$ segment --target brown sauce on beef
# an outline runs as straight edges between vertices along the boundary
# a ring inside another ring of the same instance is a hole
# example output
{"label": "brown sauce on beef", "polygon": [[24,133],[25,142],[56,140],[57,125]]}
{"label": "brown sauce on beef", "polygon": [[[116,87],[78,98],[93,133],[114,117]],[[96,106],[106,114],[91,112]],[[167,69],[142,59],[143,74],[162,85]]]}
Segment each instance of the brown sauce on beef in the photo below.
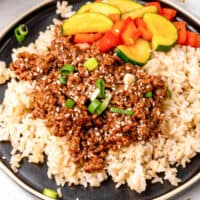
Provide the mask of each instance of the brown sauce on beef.
{"label": "brown sauce on beef", "polygon": [[[19,54],[17,60],[10,64],[10,69],[14,71],[20,80],[35,81],[34,97],[35,99],[32,112],[33,118],[38,118],[47,120],[47,125],[52,134],[59,136],[66,136],[69,147],[69,151],[75,162],[84,167],[85,172],[93,172],[103,169],[105,157],[110,149],[116,150],[121,147],[126,146],[135,141],[148,140],[151,138],[156,138],[161,132],[159,125],[162,120],[162,103],[166,96],[166,89],[165,84],[159,76],[153,76],[148,74],[142,69],[131,64],[125,63],[121,60],[112,52],[104,54],[100,53],[97,47],[94,44],[86,49],[82,49],[71,42],[72,37],[63,37],[60,32],[60,27],[56,27],[56,38],[52,43],[49,53],[45,56],[24,52]],[[130,116],[116,113],[111,113],[108,109],[101,115],[96,114],[92,115],[88,112],[87,108],[89,100],[89,96],[95,88],[95,83],[98,78],[104,79],[106,86],[106,92],[112,93],[112,98],[110,106],[125,109],[131,108],[135,114]],[[71,64],[75,67],[76,71],[68,76],[66,85],[59,82],[60,77],[60,70],[64,64]],[[84,61],[91,57],[95,57],[99,63],[99,67],[92,72],[88,72],[83,65]],[[125,89],[123,78],[126,73],[134,74],[135,80],[131,88]],[[64,105],[67,98],[72,98],[75,102],[75,108],[69,109]],[[153,91],[153,98],[145,98],[145,92]]]}

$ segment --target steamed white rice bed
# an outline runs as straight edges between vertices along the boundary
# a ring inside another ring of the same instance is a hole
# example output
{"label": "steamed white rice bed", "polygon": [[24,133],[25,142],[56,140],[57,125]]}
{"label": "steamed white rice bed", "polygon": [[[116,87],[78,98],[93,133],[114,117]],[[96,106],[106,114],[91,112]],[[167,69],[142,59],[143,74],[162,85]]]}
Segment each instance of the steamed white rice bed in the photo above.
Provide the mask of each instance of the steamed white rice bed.
{"label": "steamed white rice bed", "polygon": [[0,61],[0,84],[2,84],[6,82],[10,77],[10,71],[7,67],[6,69],[6,63],[2,61]]}

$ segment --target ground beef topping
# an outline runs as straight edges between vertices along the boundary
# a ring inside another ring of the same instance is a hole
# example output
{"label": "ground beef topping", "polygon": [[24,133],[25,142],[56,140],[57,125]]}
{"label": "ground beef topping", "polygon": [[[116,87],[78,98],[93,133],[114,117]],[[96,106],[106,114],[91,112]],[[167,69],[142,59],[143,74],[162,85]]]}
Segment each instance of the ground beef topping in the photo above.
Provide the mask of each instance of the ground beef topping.
{"label": "ground beef topping", "polygon": [[[49,52],[46,56],[43,56],[26,52],[19,53],[16,61],[10,64],[10,69],[14,71],[20,80],[35,81],[34,98],[34,103],[32,113],[33,118],[46,119],[48,129],[56,136],[66,136],[69,147],[69,151],[75,162],[81,166],[87,172],[92,172],[100,170],[104,168],[104,161],[110,148],[115,150],[136,141],[148,140],[157,137],[161,132],[159,125],[162,120],[162,101],[166,98],[167,90],[165,84],[159,76],[154,76],[147,74],[144,70],[129,63],[125,63],[121,60],[112,52],[102,54],[96,46],[94,45],[84,47],[79,45],[73,44],[72,37],[62,37],[59,25],[56,29],[56,37],[52,42]],[[90,98],[95,89],[96,80],[102,78],[105,82],[106,93],[113,95],[109,106],[124,109],[133,109],[134,115],[126,115],[117,113],[113,113],[108,109],[101,115],[89,113],[87,108],[90,102]],[[64,64],[70,64],[75,67],[75,71],[67,76],[67,80],[66,84],[61,84],[60,79],[60,70]],[[99,67],[92,71],[88,71],[83,65],[84,61],[94,56],[99,62]],[[73,99],[75,103],[75,108],[66,108],[65,103],[67,98]],[[153,96],[149,98],[145,97],[147,92],[152,92]]]}

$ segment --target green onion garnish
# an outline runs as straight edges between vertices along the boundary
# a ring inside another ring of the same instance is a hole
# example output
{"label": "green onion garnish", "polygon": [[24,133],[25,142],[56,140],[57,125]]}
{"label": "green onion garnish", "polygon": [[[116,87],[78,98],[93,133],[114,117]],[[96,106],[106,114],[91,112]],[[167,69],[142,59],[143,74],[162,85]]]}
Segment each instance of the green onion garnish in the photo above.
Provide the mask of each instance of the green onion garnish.
{"label": "green onion garnish", "polygon": [[145,93],[145,97],[148,98],[152,98],[153,94],[150,90],[149,92]]}
{"label": "green onion garnish", "polygon": [[64,29],[62,25],[61,28],[61,35],[64,36]]}
{"label": "green onion garnish", "polygon": [[65,103],[65,106],[68,108],[73,108],[75,103],[72,99],[68,98]]}
{"label": "green onion garnish", "polygon": [[18,26],[18,29],[19,33],[25,36],[28,35],[29,29],[28,31],[28,27],[24,24],[22,24]]}
{"label": "green onion garnish", "polygon": [[74,71],[75,69],[75,67],[69,64],[65,65],[61,68],[61,70],[60,71],[62,75],[68,75]]}
{"label": "green onion garnish", "polygon": [[14,32],[16,40],[19,42],[22,42],[26,39],[26,35],[27,36],[29,31],[26,25],[24,24],[23,24],[19,25],[19,26],[15,28]]}
{"label": "green onion garnish", "polygon": [[129,115],[133,115],[134,113],[134,111],[132,110],[125,109],[121,109],[113,107],[110,107],[110,112],[116,113]]}
{"label": "green onion garnish", "polygon": [[100,78],[100,80],[99,78],[96,82],[96,86],[100,91],[98,97],[101,98],[105,97],[105,84],[104,80]]}
{"label": "green onion garnish", "polygon": [[25,36],[20,34],[17,27],[16,29],[15,27],[14,34],[15,32],[15,37],[18,42],[23,42],[25,40]]}
{"label": "green onion garnish", "polygon": [[84,67],[86,67],[88,71],[91,71],[97,68],[99,64],[96,58],[93,57],[84,62]]}
{"label": "green onion garnish", "polygon": [[66,84],[67,82],[66,78],[62,76],[60,76],[60,80],[61,84]]}
{"label": "green onion garnish", "polygon": [[100,91],[97,87],[94,92],[91,94],[90,99],[92,101],[98,97]]}
{"label": "green onion garnish", "polygon": [[48,188],[44,188],[43,191],[43,193],[44,195],[53,199],[56,199],[58,197],[58,193],[54,190]]}
{"label": "green onion garnish", "polygon": [[172,97],[172,92],[168,87],[167,89],[167,96],[170,100]]}
{"label": "green onion garnish", "polygon": [[106,96],[106,97],[99,107],[98,106],[97,112],[99,115],[103,113],[105,111],[109,104],[112,98],[112,96],[113,95],[109,94],[107,95]]}
{"label": "green onion garnish", "polygon": [[94,114],[98,108],[101,104],[102,103],[98,100],[96,99],[94,100],[90,103],[88,107],[88,111],[92,114]]}

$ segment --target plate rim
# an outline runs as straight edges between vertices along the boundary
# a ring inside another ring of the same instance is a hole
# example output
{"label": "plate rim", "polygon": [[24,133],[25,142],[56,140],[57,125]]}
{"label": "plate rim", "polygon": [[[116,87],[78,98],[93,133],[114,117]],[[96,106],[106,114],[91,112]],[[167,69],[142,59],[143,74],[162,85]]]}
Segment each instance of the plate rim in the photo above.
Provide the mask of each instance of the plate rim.
{"label": "plate rim", "polygon": [[[44,195],[24,182],[19,178],[16,175],[8,166],[2,162],[2,158],[0,158],[0,170],[1,170],[18,185],[26,191],[35,196],[43,200],[52,200],[52,199]],[[44,0],[40,3],[38,3],[25,11],[14,20],[10,23],[1,31],[0,32],[0,41],[6,35],[8,31],[10,31],[12,27],[13,27],[20,21],[25,17],[32,13],[40,8],[45,6],[52,2],[56,1],[54,0]],[[184,183],[176,188],[160,196],[153,199],[154,200],[163,200],[171,198],[179,194],[187,189],[200,180],[200,172],[197,173],[197,174],[192,177]],[[174,2],[173,2],[166,0],[158,0],[161,2],[173,7],[177,10],[185,15],[191,19],[200,26],[200,19],[199,19],[188,11],[179,5]]]}

